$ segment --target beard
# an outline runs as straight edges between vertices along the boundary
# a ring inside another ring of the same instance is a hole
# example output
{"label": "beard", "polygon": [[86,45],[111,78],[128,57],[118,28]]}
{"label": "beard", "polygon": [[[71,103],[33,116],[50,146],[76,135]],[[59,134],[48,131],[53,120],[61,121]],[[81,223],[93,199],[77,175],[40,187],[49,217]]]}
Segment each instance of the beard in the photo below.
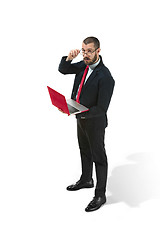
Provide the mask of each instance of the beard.
{"label": "beard", "polygon": [[95,63],[95,61],[96,63],[98,58],[96,52],[95,55],[91,60],[89,57],[86,57],[82,60],[84,61],[86,65],[91,65]]}

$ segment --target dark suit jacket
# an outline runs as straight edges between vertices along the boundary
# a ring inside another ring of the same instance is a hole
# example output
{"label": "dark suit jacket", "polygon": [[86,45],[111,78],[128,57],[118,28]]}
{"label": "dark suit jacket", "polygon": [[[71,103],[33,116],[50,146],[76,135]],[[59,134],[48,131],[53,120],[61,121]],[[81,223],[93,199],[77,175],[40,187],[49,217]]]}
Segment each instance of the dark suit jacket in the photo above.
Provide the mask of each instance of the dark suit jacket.
{"label": "dark suit jacket", "polygon": [[[107,115],[106,115],[112,95],[114,87],[115,82],[108,68],[103,64],[102,58],[100,55],[100,62],[97,67],[93,70],[92,74],[90,75],[82,89],[80,97],[80,103],[85,106],[89,108],[88,112],[81,113],[76,115],[77,118],[86,118],[84,119],[99,117],[103,117],[103,118],[106,123],[105,125],[107,125]],[[67,57],[63,57],[61,60],[59,67],[59,71],[64,74],[76,74],[75,77],[71,98],[75,100],[76,98],[77,91],[83,75],[86,66],[83,60],[77,63],[71,63],[71,61],[66,61]]]}

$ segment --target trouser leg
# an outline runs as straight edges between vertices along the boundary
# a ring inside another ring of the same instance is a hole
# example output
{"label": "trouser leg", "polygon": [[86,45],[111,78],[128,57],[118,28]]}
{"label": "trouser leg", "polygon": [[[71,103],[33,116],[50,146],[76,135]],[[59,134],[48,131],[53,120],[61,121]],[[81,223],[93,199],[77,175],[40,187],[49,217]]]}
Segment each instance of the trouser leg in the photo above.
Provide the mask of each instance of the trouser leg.
{"label": "trouser leg", "polygon": [[92,156],[92,160],[95,164],[96,175],[97,181],[95,192],[95,196],[104,196],[106,191],[107,176],[108,168],[108,163],[105,149],[104,140],[105,132],[105,128],[97,127],[91,125],[92,127],[85,128],[87,129],[87,134],[89,141]]}
{"label": "trouser leg", "polygon": [[81,158],[81,164],[82,170],[81,181],[86,182],[91,180],[92,179],[92,175],[93,165],[92,156],[89,143],[88,138],[86,134],[85,128],[86,128],[85,124],[85,120],[77,120],[77,133],[79,146]]}

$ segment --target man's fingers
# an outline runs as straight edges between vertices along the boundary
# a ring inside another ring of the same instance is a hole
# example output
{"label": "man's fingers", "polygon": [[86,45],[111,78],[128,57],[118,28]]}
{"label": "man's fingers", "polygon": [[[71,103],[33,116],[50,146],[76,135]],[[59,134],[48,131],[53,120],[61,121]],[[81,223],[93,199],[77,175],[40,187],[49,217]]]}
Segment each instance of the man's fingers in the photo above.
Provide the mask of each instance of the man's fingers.
{"label": "man's fingers", "polygon": [[62,110],[58,108],[59,111],[65,114],[66,114],[66,113],[62,111]]}
{"label": "man's fingers", "polygon": [[72,57],[74,58],[78,56],[76,55],[78,55],[80,51],[77,49],[73,50],[70,51],[72,52],[70,52]]}
{"label": "man's fingers", "polygon": [[69,61],[67,60],[72,60],[76,57],[77,57],[80,52],[80,50],[78,49],[74,49],[70,51],[68,56],[66,60]]}

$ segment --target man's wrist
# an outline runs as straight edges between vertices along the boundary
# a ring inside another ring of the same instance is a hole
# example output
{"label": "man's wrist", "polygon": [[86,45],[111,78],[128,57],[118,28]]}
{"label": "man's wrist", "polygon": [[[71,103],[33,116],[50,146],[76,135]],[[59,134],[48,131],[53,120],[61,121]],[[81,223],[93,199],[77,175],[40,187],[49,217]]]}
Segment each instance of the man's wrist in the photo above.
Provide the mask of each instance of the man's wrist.
{"label": "man's wrist", "polygon": [[66,59],[66,61],[72,61],[72,58],[71,60],[68,56]]}

